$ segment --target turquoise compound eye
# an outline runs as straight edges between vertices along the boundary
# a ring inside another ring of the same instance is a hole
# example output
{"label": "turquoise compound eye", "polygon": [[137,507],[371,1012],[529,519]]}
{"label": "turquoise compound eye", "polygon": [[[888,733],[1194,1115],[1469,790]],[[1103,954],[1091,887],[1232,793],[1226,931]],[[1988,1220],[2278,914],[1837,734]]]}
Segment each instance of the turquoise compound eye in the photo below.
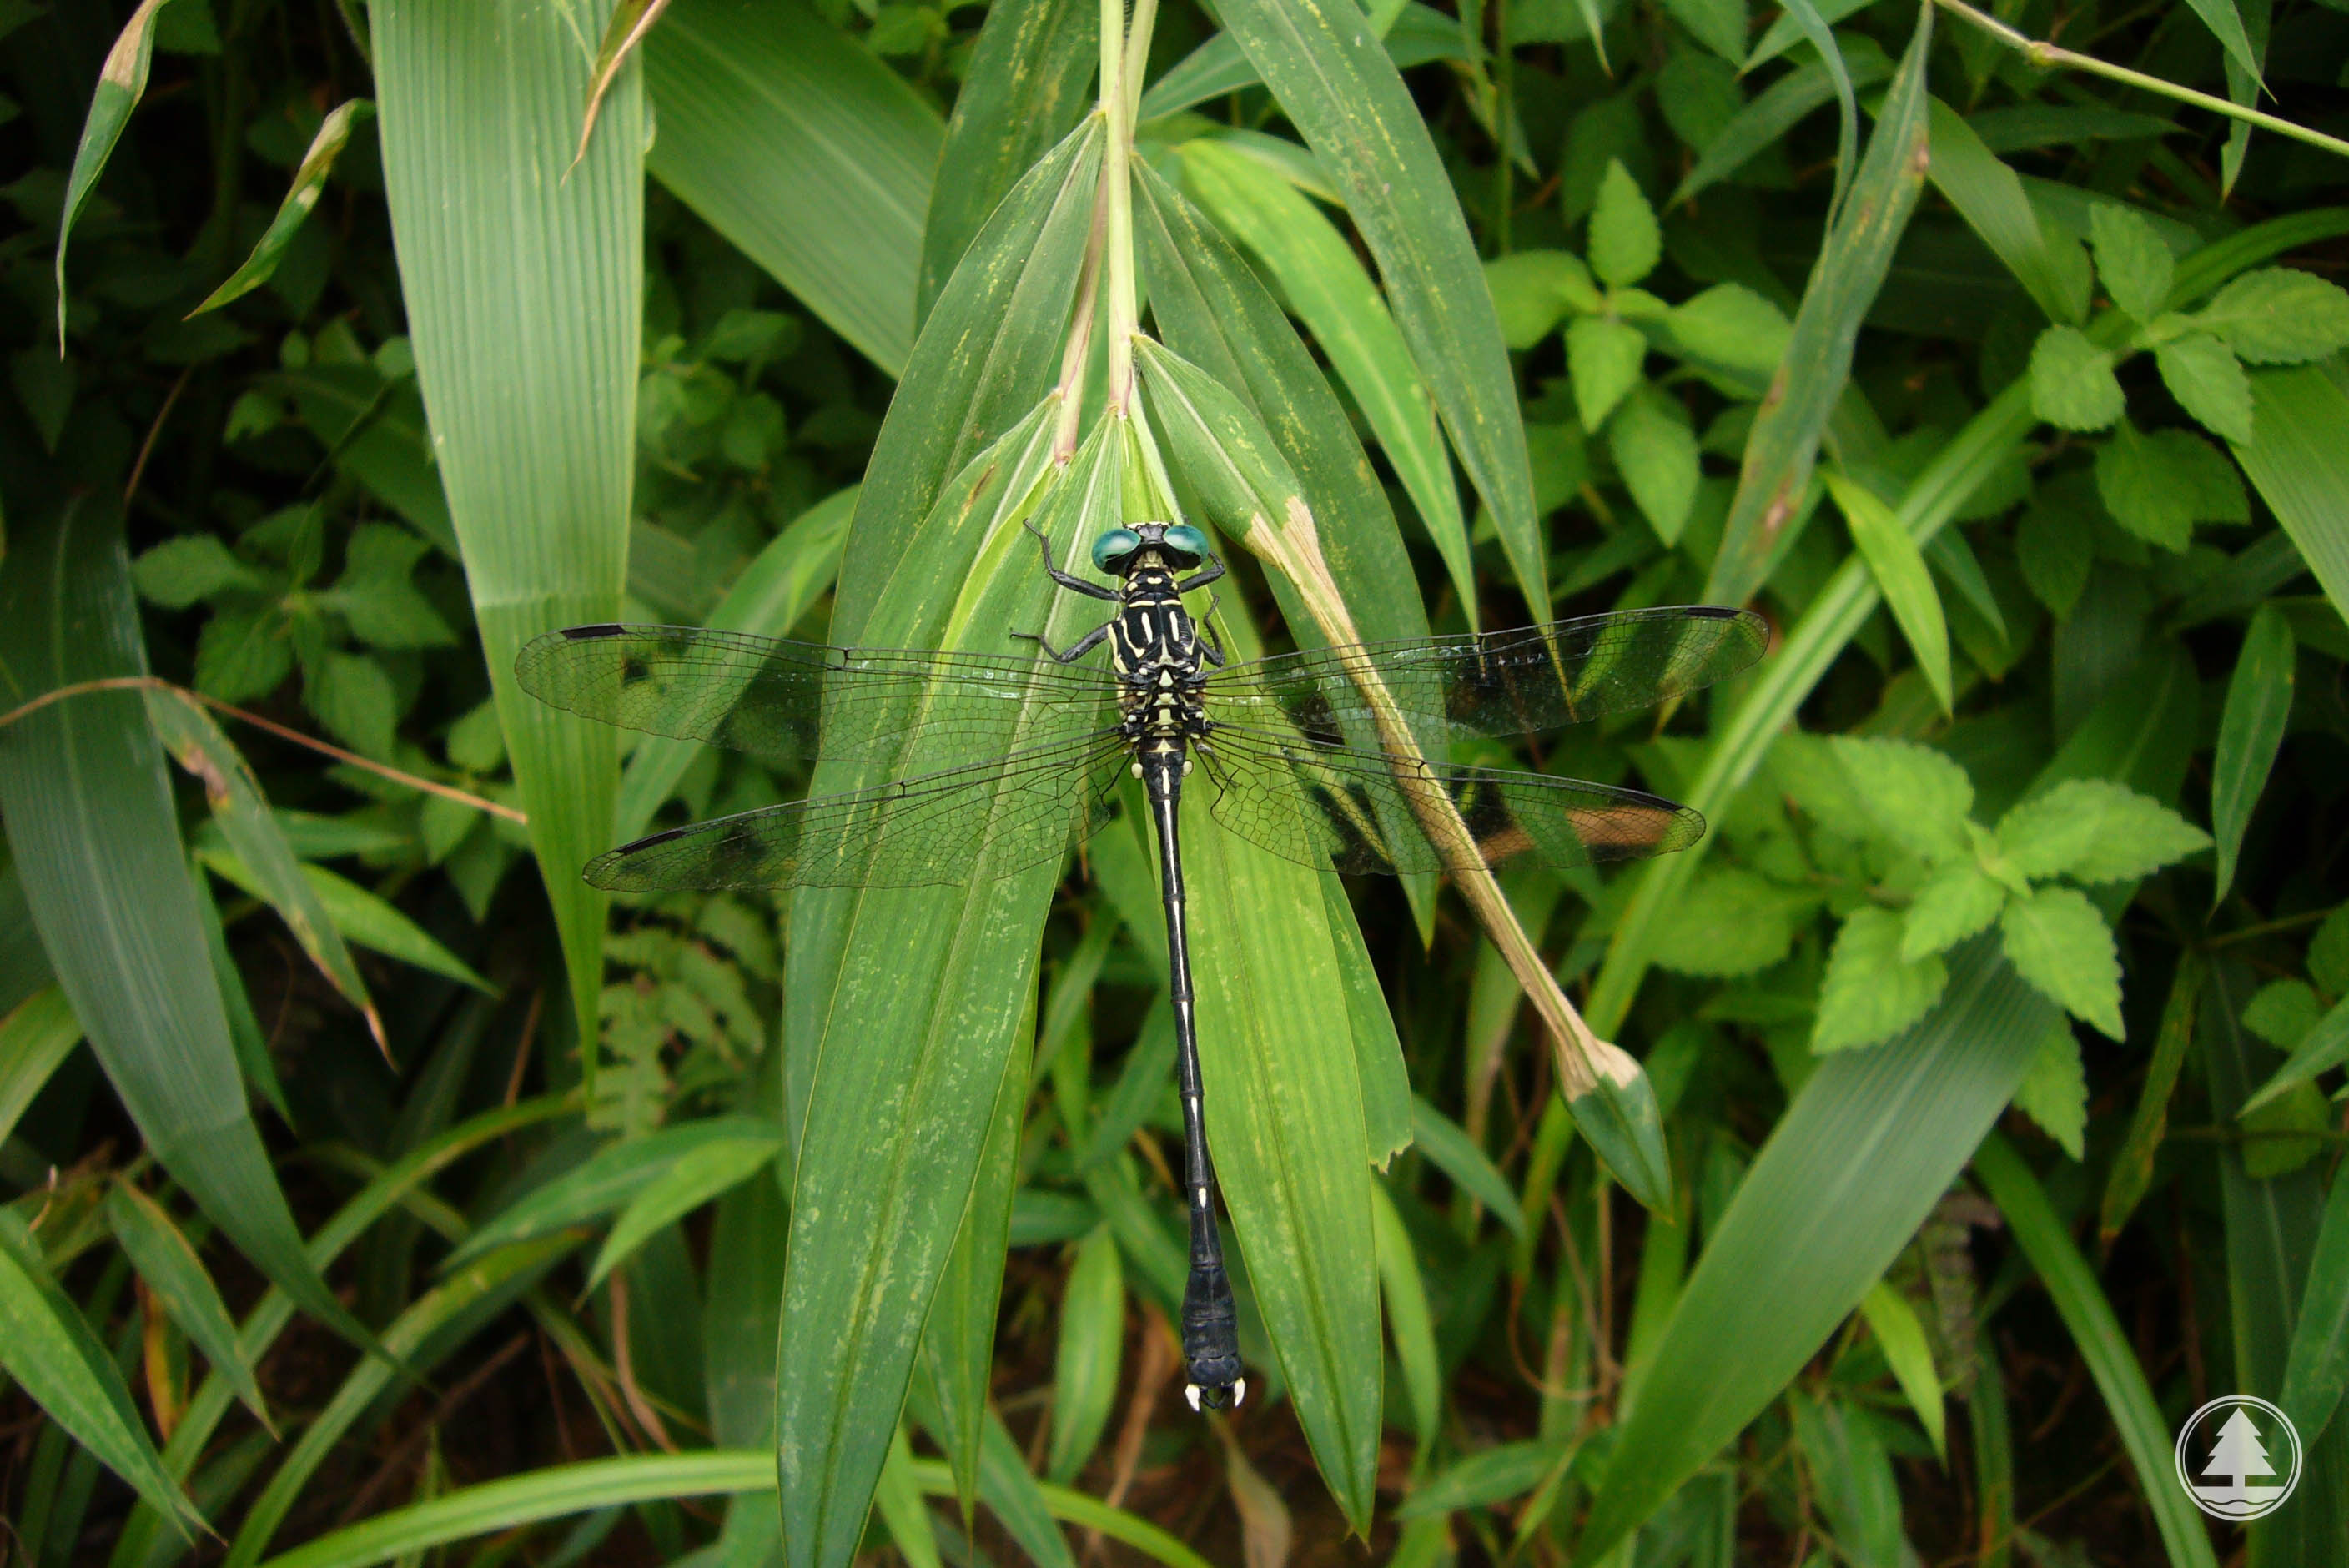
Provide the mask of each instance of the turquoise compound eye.
{"label": "turquoise compound eye", "polygon": [[1142,542],[1138,533],[1132,530],[1120,528],[1106,532],[1097,539],[1092,550],[1092,560],[1097,568],[1104,572],[1115,571],[1113,563],[1131,554],[1140,547]]}
{"label": "turquoise compound eye", "polygon": [[1189,524],[1176,524],[1164,529],[1163,543],[1168,550],[1190,556],[1195,561],[1204,559],[1209,552],[1208,541],[1202,531]]}

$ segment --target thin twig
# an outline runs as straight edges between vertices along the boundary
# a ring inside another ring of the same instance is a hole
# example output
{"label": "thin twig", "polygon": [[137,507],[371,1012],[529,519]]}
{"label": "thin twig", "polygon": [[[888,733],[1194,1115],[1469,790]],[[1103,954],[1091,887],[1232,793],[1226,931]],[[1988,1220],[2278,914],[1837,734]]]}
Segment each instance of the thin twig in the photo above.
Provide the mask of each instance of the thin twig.
{"label": "thin twig", "polygon": [[125,487],[123,499],[126,508],[138,491],[144,471],[161,429],[187,385],[194,367],[191,364],[181,371],[158,411],[141,445]]}
{"label": "thin twig", "polygon": [[527,1330],[513,1337],[459,1383],[447,1391],[430,1415],[408,1435],[352,1497],[336,1520],[337,1529],[369,1511],[371,1504],[437,1429],[445,1425],[458,1409],[488,1385],[507,1364],[531,1345],[536,1336]]}

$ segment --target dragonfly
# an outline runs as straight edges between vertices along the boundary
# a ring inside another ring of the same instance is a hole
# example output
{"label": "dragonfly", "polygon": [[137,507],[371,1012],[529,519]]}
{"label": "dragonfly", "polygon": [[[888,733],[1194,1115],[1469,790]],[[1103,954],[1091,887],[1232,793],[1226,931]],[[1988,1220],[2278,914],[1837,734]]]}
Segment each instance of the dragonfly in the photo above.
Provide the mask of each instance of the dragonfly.
{"label": "dragonfly", "polygon": [[[617,892],[960,884],[1061,860],[1112,818],[1121,776],[1138,776],[1155,841],[1168,946],[1191,1245],[1180,1336],[1192,1408],[1230,1408],[1247,1393],[1233,1295],[1226,1271],[1205,1125],[1178,821],[1186,779],[1204,774],[1212,821],[1275,856],[1343,873],[1454,870],[1422,823],[1438,805],[1455,814],[1450,855],[1561,868],[1633,860],[1686,848],[1705,831],[1699,812],[1640,789],[1444,760],[1452,739],[1532,733],[1668,702],[1747,667],[1767,648],[1767,624],[1755,614],[1711,604],[1638,609],[1505,631],[1324,646],[1235,663],[1184,599],[1223,578],[1226,565],[1195,525],[1146,521],[1102,532],[1090,555],[1112,587],[1063,571],[1034,526],[1047,574],[1061,591],[1116,604],[1114,615],[1062,649],[1029,632],[1032,655],[839,647],[711,629],[627,624],[580,625],[540,635],[518,655],[520,686],[554,707],[637,731],[719,744],[764,760],[856,758],[902,777],[657,832],[598,855],[585,870],[588,882]],[[954,766],[904,771],[895,767],[916,743]],[[1389,743],[1398,723],[1431,745],[1407,760]]]}

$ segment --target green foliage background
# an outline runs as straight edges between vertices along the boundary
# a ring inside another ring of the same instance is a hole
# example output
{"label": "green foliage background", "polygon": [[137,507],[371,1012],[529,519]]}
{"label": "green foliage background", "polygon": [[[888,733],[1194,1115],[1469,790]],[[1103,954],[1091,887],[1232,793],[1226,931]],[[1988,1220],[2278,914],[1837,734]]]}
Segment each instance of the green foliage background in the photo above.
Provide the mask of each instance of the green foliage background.
{"label": "green foliage background", "polygon": [[[2349,1034],[2349,15],[2330,0],[2056,8],[1724,0],[1241,0],[1172,5],[336,0],[0,5],[0,1501],[8,1560],[45,1564],[1120,1560],[1388,1562],[2332,1564],[2349,1560],[2349,1187],[2338,1175]],[[1346,886],[1196,825],[1193,845],[1210,1130],[1237,1234],[1249,1401],[1226,1419],[1182,1408],[1169,1326],[1183,1276],[1165,954],[1148,845],[1130,809],[1073,865],[955,888],[605,900],[575,871],[619,839],[922,765],[919,753],[789,771],[560,716],[513,687],[514,650],[553,625],[615,618],[999,654],[1005,626],[1081,627],[1034,570],[1030,521],[1072,561],[1102,528],[1181,509],[1236,558],[1221,615],[1242,652],[1706,600],[1755,605],[1775,633],[1761,666],[1678,709],[1459,754],[1671,793],[1713,819],[1699,848],[1615,875],[1501,874],[1521,938],[1454,885]],[[2238,1390],[2280,1403],[2306,1447],[2295,1500],[2244,1532],[2206,1522],[2175,1483],[2171,1438],[2195,1406]]]}

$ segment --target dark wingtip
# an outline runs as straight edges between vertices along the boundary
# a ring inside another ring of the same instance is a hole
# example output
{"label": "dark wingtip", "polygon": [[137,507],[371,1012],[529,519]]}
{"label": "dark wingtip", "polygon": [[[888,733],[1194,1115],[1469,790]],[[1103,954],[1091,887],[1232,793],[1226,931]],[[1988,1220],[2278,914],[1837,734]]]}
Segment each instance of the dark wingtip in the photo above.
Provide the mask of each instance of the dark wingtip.
{"label": "dark wingtip", "polygon": [[1728,620],[1740,618],[1746,613],[1733,607],[1707,604],[1688,606],[1686,613],[1692,616],[1706,618]]}
{"label": "dark wingtip", "polygon": [[613,637],[625,634],[629,628],[620,624],[597,624],[563,628],[559,634],[564,638],[574,641]]}
{"label": "dark wingtip", "polygon": [[685,836],[691,829],[685,827],[679,827],[655,833],[620,846],[607,852],[608,856],[623,856]]}

